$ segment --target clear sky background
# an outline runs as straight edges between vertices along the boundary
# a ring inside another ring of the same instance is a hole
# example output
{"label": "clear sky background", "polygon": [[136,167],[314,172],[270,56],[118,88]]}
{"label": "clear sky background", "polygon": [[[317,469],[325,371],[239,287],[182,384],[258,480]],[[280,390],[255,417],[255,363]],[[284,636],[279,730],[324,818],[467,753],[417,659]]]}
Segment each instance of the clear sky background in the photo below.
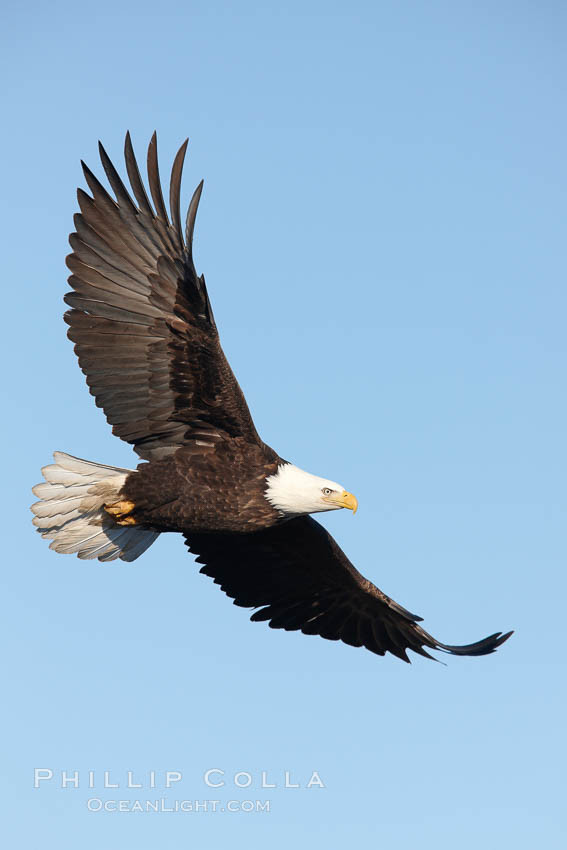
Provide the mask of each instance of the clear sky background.
{"label": "clear sky background", "polygon": [[[565,835],[565,778],[566,240],[566,7],[561,2],[237,2],[36,2],[4,7],[2,177],[4,400],[2,544],[4,568],[2,748],[5,847],[121,850],[375,846],[389,849],[563,848]],[[190,137],[182,206],[202,176],[206,183],[195,236],[197,267],[205,272],[222,340],[265,440],[298,465],[342,483],[359,497],[359,514],[337,512],[323,520],[360,570],[399,602],[425,617],[425,627],[446,643],[470,642],[498,630],[517,629],[498,653],[482,659],[448,658],[446,667],[414,656],[414,664],[251,622],[195,566],[180,537],[162,537],[138,562],[101,564],[53,554],[31,526],[31,489],[55,448],[108,464],[135,466],[134,452],[114,437],[88,393],[62,322],[68,244],[82,157],[101,175],[95,144],[100,137],[120,168],[124,132],[129,128],[140,158],[155,127],[165,176],[180,141]],[[104,799],[271,800],[271,812],[117,813],[87,811],[89,797]],[[225,770],[225,788],[206,788],[202,774],[211,767]],[[52,768],[54,779],[33,790],[33,768]],[[60,788],[62,771],[80,771],[80,788]],[[239,791],[231,781],[236,770],[252,773],[252,786]],[[164,770],[181,771],[183,782],[165,792]],[[124,789],[128,769],[145,785],[141,791]],[[314,770],[327,787],[304,788]],[[121,789],[101,788],[104,769]],[[284,788],[285,770],[301,789]],[[261,771],[278,788],[261,789]],[[157,789],[148,789],[150,770],[157,771]],[[95,790],[87,788],[89,770],[96,771]]]}

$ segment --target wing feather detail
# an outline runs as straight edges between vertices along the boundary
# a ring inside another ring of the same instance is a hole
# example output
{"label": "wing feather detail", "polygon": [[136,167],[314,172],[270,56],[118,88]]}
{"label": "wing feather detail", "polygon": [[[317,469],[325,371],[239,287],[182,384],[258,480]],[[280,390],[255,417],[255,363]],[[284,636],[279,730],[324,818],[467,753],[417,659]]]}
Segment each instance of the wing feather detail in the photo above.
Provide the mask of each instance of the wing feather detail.
{"label": "wing feather detail", "polygon": [[363,646],[379,656],[388,652],[409,663],[407,649],[431,659],[428,649],[456,655],[485,655],[494,652],[512,633],[497,633],[473,644],[457,646],[442,643],[425,631],[419,624],[420,619],[391,599],[356,570],[328,532],[311,517],[301,517],[272,528],[250,534],[230,534],[188,535],[186,544],[202,566],[201,572],[213,579],[237,606],[257,608],[251,616],[252,621],[267,621],[271,628],[300,631],[358,647]]}
{"label": "wing feather detail", "polygon": [[173,162],[169,191],[170,215],[166,208],[160,182],[156,134],[152,136],[147,154],[149,195],[142,180],[129,133],[123,149],[131,193],[100,143],[100,158],[114,198],[85,164],[81,163],[90,194],[78,189],[79,212],[74,216],[75,230],[70,237],[72,252],[67,259],[71,291],[64,298],[71,309],[64,315],[80,364],[97,405],[102,408],[115,434],[133,445],[141,459],[161,459],[192,440],[197,429],[201,441],[239,437],[256,444],[261,442],[240,388],[222,351],[203,275],[198,277],[193,260],[192,245],[196,216],[203,184],[199,184],[189,204],[184,237],[180,208],[181,180],[187,145],[185,140]]}

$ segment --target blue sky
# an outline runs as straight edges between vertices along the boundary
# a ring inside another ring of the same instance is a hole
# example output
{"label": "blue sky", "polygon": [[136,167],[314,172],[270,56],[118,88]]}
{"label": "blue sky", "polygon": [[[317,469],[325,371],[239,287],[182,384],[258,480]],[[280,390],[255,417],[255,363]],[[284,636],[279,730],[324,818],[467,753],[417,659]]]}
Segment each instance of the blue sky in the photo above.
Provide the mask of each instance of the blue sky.
{"label": "blue sky", "polygon": [[[372,844],[387,848],[562,847],[565,833],[565,660],[563,646],[565,580],[565,378],[566,8],[559,2],[356,2],[352,3],[102,2],[9,5],[4,17],[3,174],[4,291],[3,318],[5,424],[2,467],[5,641],[2,760],[5,846],[55,848],[193,848]],[[445,642],[469,642],[501,628],[517,631],[497,654],[482,659],[448,658],[446,667],[417,658],[411,666],[349,647],[253,624],[194,566],[179,537],[162,537],[137,563],[102,565],[53,554],[30,526],[31,489],[55,448],[104,463],[135,466],[133,451],[114,437],[88,393],[62,324],[66,256],[82,156],[98,174],[97,138],[118,163],[127,128],[141,157],[152,131],[157,128],[163,173],[184,136],[191,137],[182,204],[202,177],[206,178],[194,249],[199,270],[205,272],[223,343],[265,440],[298,465],[343,483],[360,498],[357,517],[339,511],[323,520],[359,569],[402,604],[425,617],[425,627]],[[270,812],[129,813],[88,811],[88,799],[270,800]],[[209,768],[223,769],[226,786],[212,790],[202,777]],[[61,772],[78,770],[80,788],[61,788]],[[34,767],[52,769],[54,778],[33,789]],[[166,770],[181,772],[182,781],[163,790]],[[251,773],[250,788],[234,788],[237,771]],[[144,788],[124,789],[128,769]],[[326,788],[304,786],[316,770]],[[120,790],[101,788],[105,769]],[[262,770],[277,788],[261,788]],[[284,787],[286,769],[299,789]],[[147,788],[153,770],[158,789]]]}

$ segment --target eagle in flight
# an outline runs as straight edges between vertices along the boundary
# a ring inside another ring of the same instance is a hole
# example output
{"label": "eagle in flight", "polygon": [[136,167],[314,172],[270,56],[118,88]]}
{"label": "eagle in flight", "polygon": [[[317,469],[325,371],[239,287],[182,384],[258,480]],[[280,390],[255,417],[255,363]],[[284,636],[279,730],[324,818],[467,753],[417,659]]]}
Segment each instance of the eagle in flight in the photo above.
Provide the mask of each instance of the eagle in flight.
{"label": "eagle in flight", "polygon": [[101,160],[115,199],[83,162],[84,175],[91,194],[78,190],[79,213],[74,216],[75,231],[70,237],[68,310],[65,317],[78,359],[97,406],[102,408],[114,434],[132,445],[142,462],[133,470],[98,464],[55,451],[53,464],[42,469],[45,480],[32,489],[39,500],[32,507],[35,527],[58,553],[75,553],[82,559],[135,561],[163,532],[181,532],[202,570],[239,606],[253,608],[252,621],[267,621],[272,628],[297,630],[409,661],[407,649],[431,659],[427,649],[468,656],[489,655],[512,634],[498,632],[470,645],[454,646],[441,643],[419,625],[421,618],[403,608],[357,571],[328,532],[310,514],[344,508],[357,511],[357,499],[341,485],[303,470],[283,459],[259,437],[242,392],[221,347],[204,277],[197,274],[192,257],[193,233],[203,182],[193,194],[183,231],[180,213],[180,185],[187,140],[176,155],[171,172],[168,213],[161,190],[155,133],[147,151],[149,198],[127,133],[125,143],[125,160],[131,193],[100,144]]}

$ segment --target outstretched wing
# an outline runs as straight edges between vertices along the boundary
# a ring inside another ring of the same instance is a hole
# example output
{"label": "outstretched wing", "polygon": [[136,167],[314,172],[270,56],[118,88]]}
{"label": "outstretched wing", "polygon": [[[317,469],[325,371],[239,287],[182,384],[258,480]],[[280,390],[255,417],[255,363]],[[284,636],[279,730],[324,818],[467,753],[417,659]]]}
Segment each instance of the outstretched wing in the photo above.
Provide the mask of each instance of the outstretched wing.
{"label": "outstretched wing", "polygon": [[179,204],[181,176],[187,141],[180,148],[172,168],[170,188],[170,221],[165,207],[159,178],[156,137],[152,137],[148,151],[148,182],[155,210],[148,199],[128,134],[125,143],[126,166],[135,202],[100,144],[101,161],[117,201],[113,199],[83,162],[83,169],[92,197],[79,188],[78,197],[81,213],[74,217],[76,232],[69,237],[73,252],[66,260],[72,273],[69,282],[73,290],[64,297],[72,309],[64,315],[79,361],[97,405],[102,408],[116,435],[133,445],[140,457],[147,459],[163,458],[191,439],[206,443],[237,436],[259,443],[246,401],[222,351],[203,276],[197,276],[192,257],[192,239],[202,183],[197,187],[188,209],[185,238],[182,230]]}
{"label": "outstretched wing", "polygon": [[255,621],[267,620],[272,628],[296,630],[368,649],[380,655],[389,652],[408,662],[407,649],[432,659],[424,647],[457,655],[485,655],[491,653],[513,633],[496,633],[476,643],[462,646],[451,646],[439,642],[417,624],[421,619],[393,601],[356,570],[328,532],[311,517],[302,517],[253,534],[189,535],[186,541],[190,551],[197,555],[197,562],[203,564],[201,572],[211,577],[238,606],[259,608],[250,618]]}

